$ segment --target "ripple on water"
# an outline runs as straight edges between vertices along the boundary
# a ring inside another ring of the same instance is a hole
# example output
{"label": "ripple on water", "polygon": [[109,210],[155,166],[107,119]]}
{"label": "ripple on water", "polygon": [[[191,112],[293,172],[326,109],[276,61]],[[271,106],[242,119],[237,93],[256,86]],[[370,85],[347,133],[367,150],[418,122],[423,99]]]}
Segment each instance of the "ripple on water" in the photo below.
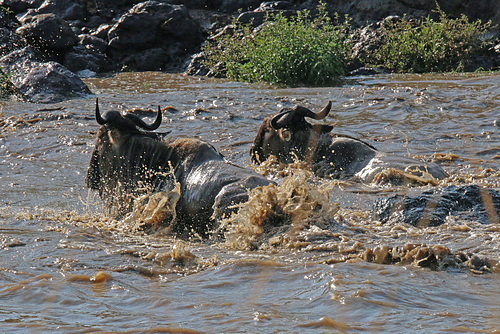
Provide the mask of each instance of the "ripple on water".
{"label": "ripple on water", "polygon": [[[255,168],[278,181],[279,186],[254,191],[240,213],[224,222],[226,240],[179,240],[165,232],[145,233],[139,225],[154,225],[160,215],[172,215],[171,207],[159,198],[140,201],[128,220],[116,221],[102,213],[100,200],[84,188],[84,179],[98,127],[93,118],[95,99],[91,97],[47,106],[10,101],[1,101],[0,128],[0,301],[0,321],[3,330],[57,332],[113,331],[128,332],[166,331],[179,332],[324,332],[332,329],[341,332],[494,332],[500,325],[498,269],[500,234],[499,226],[451,216],[440,226],[416,227],[396,221],[383,224],[370,215],[374,200],[396,194],[416,195],[435,186],[431,184],[394,185],[315,179],[302,165]],[[440,163],[449,174],[438,186],[473,185],[500,190],[498,169],[500,78],[498,74],[448,75],[385,75],[353,80],[340,87],[310,88],[279,88],[150,72],[146,73],[123,73],[113,77],[86,79],[105,110],[148,109],[164,108],[165,121],[159,131],[170,131],[171,136],[193,136],[208,141],[236,164],[251,166],[248,151],[263,118],[279,111],[282,107],[301,104],[318,110],[330,99],[335,107],[325,122],[334,123],[336,132],[357,137],[387,152]]]}

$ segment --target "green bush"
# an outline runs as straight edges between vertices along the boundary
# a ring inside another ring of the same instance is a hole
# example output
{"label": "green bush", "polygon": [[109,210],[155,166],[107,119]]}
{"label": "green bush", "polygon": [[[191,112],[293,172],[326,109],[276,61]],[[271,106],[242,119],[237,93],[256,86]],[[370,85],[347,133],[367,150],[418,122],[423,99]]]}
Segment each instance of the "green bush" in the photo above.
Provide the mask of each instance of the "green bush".
{"label": "green bush", "polygon": [[397,72],[411,72],[415,73],[432,72],[461,71],[470,55],[480,50],[483,42],[478,38],[491,27],[490,23],[483,24],[480,20],[473,22],[469,22],[468,18],[463,15],[457,19],[447,18],[444,12],[438,8],[439,20],[435,21],[427,18],[419,22],[412,22],[404,18],[399,21],[386,23],[381,29],[384,37],[384,43],[374,54],[371,62],[378,66],[382,66]]}
{"label": "green bush", "polygon": [[256,30],[249,24],[234,23],[234,31],[230,34],[221,34],[213,38],[212,44],[205,44],[204,49],[208,55],[204,65],[217,74],[225,76],[233,80],[252,82],[263,82],[293,86],[319,86],[333,84],[344,74],[348,58],[347,35],[348,19],[338,25],[333,24],[327,14],[323,3],[319,8],[319,17],[311,19],[308,11],[298,12],[293,18],[287,18],[280,14],[267,18],[264,24]]}

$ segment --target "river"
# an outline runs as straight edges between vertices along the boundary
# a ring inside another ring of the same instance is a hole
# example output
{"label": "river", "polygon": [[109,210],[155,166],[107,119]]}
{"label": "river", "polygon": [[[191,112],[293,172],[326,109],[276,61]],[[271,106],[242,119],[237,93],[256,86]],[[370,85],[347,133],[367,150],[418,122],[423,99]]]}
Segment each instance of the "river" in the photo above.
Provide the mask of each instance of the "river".
{"label": "river", "polygon": [[[334,106],[326,121],[335,124],[335,132],[357,137],[387,152],[438,161],[450,176],[441,185],[475,184],[500,191],[500,73],[467,74],[391,75],[351,78],[338,87],[314,88],[284,88],[154,72],[117,74],[111,77],[85,79],[95,96],[48,105],[0,101],[0,331],[7,333],[26,332],[49,333],[258,333],[492,333],[500,331],[500,270],[498,264],[485,272],[462,267],[425,268],[413,262],[391,265],[363,261],[362,253],[367,249],[413,245],[447,248],[451,251],[473,254],[497,264],[500,259],[500,227],[450,216],[443,226],[420,228],[395,223],[381,224],[370,216],[374,200],[396,193],[413,194],[434,186],[430,185],[397,186],[314,179],[308,174],[268,171],[270,177],[293,188],[301,186],[332,206],[312,219],[329,221],[334,230],[312,225],[299,231],[277,231],[253,251],[236,241],[184,240],[159,233],[145,233],[122,227],[105,215],[98,196],[85,188],[84,181],[98,126],[94,118],[95,97],[99,98],[101,111],[168,107],[160,131],[170,131],[170,135],[195,137],[209,142],[234,163],[251,167],[249,147],[264,117],[278,112],[283,107],[299,104],[318,111],[330,100]],[[251,238],[243,227],[232,235]],[[245,217],[237,218],[245,225]],[[308,187],[309,176],[314,184]]]}

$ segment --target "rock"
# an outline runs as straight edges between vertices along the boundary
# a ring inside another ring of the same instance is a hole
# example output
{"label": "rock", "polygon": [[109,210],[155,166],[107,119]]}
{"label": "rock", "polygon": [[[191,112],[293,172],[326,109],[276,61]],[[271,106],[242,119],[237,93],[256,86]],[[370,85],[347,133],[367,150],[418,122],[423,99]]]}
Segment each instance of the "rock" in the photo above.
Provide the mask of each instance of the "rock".
{"label": "rock", "polygon": [[20,50],[13,51],[0,59],[0,68],[2,68],[2,72],[9,75],[10,81],[15,88],[22,99],[29,102],[52,103],[61,101],[72,98],[84,96],[91,93],[85,83],[73,73],[60,64],[54,61],[44,62],[39,61],[31,48],[27,47]]}
{"label": "rock", "polygon": [[494,61],[492,57],[488,55],[476,55],[472,54],[466,63],[464,69],[465,72],[486,71],[492,70],[494,67]]}
{"label": "rock", "polygon": [[442,225],[448,216],[456,216],[461,219],[465,219],[469,221],[478,221],[482,223],[500,223],[500,192],[492,189],[483,188],[476,185],[469,185],[465,186],[450,186],[428,190],[417,196],[409,196],[405,197],[398,195],[378,200],[374,207],[374,217],[383,223],[392,222],[399,222],[421,227]]}
{"label": "rock", "polygon": [[20,25],[19,21],[17,19],[13,14],[13,12],[5,8],[0,7],[0,27],[8,28],[11,29],[15,29],[19,27]]}
{"label": "rock", "polygon": [[361,67],[356,69],[349,72],[347,76],[361,76],[372,75],[383,74],[387,74],[391,73],[391,72],[385,69],[376,67]]}
{"label": "rock", "polygon": [[27,40],[29,44],[37,48],[43,53],[59,52],[70,49],[73,46],[78,42],[78,38],[72,30],[67,22],[54,14],[39,14],[25,20],[22,26],[15,31],[18,34]]}
{"label": "rock", "polygon": [[80,78],[88,78],[95,77],[97,73],[91,70],[87,69],[80,71],[76,73]]}
{"label": "rock", "polygon": [[98,15],[108,22],[115,20],[119,17],[124,13],[128,11],[131,7],[141,2],[141,0],[95,0],[91,1],[87,1],[88,5],[87,10],[92,14]]}
{"label": "rock", "polygon": [[479,19],[484,22],[492,21],[493,29],[497,34],[496,38],[500,37],[500,1],[483,0],[467,1],[445,0],[440,0],[439,4],[442,10],[448,15],[452,17],[460,17],[462,14],[468,17],[471,22]]}
{"label": "rock", "polygon": [[422,8],[422,1],[418,1],[413,4],[413,1],[405,0],[338,0],[335,5],[329,4],[328,8],[330,13],[339,13],[341,17],[347,13],[352,20],[353,27],[363,27],[369,24],[377,22],[386,17],[393,16],[405,16],[409,18],[419,18],[429,16],[434,17],[437,15],[432,12],[436,7],[434,0],[422,0],[425,2],[431,2],[428,6]]}
{"label": "rock", "polygon": [[202,9],[206,8],[210,6],[212,2],[216,2],[217,1],[205,0],[171,0],[170,2],[173,4],[179,5],[183,5],[186,7],[190,9]]}
{"label": "rock", "polygon": [[0,0],[0,6],[7,8],[11,11],[16,15],[20,13],[26,12],[28,9],[32,8],[36,8],[40,7],[44,0]]}
{"label": "rock", "polygon": [[153,6],[156,5],[161,6],[156,1],[153,5],[151,2],[146,2],[133,7],[127,14],[123,15],[115,25],[108,31],[109,43],[109,47],[117,51],[121,51],[121,49],[132,49],[137,50],[142,48],[149,47],[155,42],[159,27],[159,20],[153,20],[150,11],[153,12]]}
{"label": "rock", "polygon": [[270,1],[268,2],[262,2],[259,7],[254,11],[280,10],[292,9],[293,5],[292,3],[288,1]]}
{"label": "rock", "polygon": [[[190,55],[198,53],[202,43],[209,33],[229,25],[232,21],[231,16],[238,15],[240,22],[253,22],[255,26],[261,24],[268,13],[280,13],[289,17],[298,10],[308,9],[313,17],[317,12],[318,0],[282,1],[242,0],[160,0],[154,1],[131,0],[0,0],[0,26],[12,32],[0,31],[0,43],[5,46],[18,44],[18,48],[24,48],[27,44],[33,47],[38,56],[61,63],[78,72],[86,69],[96,71],[125,68],[133,70],[178,70]],[[398,15],[410,18],[435,17],[436,0],[337,0],[325,2],[329,14],[338,13],[342,18],[345,13],[352,19],[353,27],[364,28],[369,24],[374,24],[353,36],[353,58],[347,70],[352,71],[367,65],[366,58],[384,41],[374,34],[374,28],[385,17]],[[471,20],[481,19],[484,23],[491,19],[497,27],[490,32],[493,37],[500,38],[500,2],[488,0],[469,1],[437,0],[440,7],[452,17],[457,17],[464,13]],[[467,65],[467,70],[484,69],[497,69],[500,65],[500,52],[492,52],[486,55],[476,55]],[[195,70],[192,66],[188,72],[203,73],[201,67],[193,62]],[[103,66],[103,58],[114,66]],[[4,55],[15,48],[3,48]],[[13,34],[16,29],[21,38]]]}
{"label": "rock", "polygon": [[167,65],[171,60],[168,52],[161,48],[151,48],[133,54],[126,57],[122,60],[122,63],[125,67],[125,69],[133,69],[139,71],[144,71],[165,70]]}
{"label": "rock", "polygon": [[432,8],[435,4],[436,1],[434,0],[398,0],[398,2],[399,2],[406,5],[406,6],[411,7],[418,9],[423,9]]}
{"label": "rock", "polygon": [[[95,31],[97,28],[106,23],[106,21],[101,17],[97,15],[93,15],[88,17],[89,18],[83,21],[79,21],[77,24],[73,24],[73,26],[78,26],[80,29],[80,33],[83,34],[89,34]],[[108,25],[111,27],[112,25],[113,24]]]}
{"label": "rock", "polygon": [[[133,69],[146,68],[153,70],[164,69],[172,59],[185,57],[193,49],[199,47],[203,39],[201,28],[189,15],[186,7],[179,5],[173,5],[156,1],[147,1],[136,5],[125,14],[118,21],[108,32],[110,54],[119,59],[121,65],[134,66]],[[154,59],[155,63],[140,64],[141,61],[150,61]],[[154,49],[148,53],[147,49]]]}
{"label": "rock", "polygon": [[205,52],[201,52],[191,56],[190,61],[189,59],[188,64],[186,67],[185,73],[186,75],[199,76],[214,76],[210,74],[210,69],[204,66],[203,67],[203,62],[205,59]]}
{"label": "rock", "polygon": [[361,28],[357,29],[351,34],[350,38],[353,43],[352,51],[351,55],[351,59],[348,66],[348,70],[351,71],[364,66],[369,60],[371,56],[382,44],[382,38],[379,33],[380,29],[380,23],[374,23]]}
{"label": "rock", "polygon": [[247,24],[252,23],[253,27],[257,27],[263,24],[267,16],[271,14],[271,17],[280,13],[285,17],[289,17],[293,16],[296,12],[289,10],[269,10],[265,11],[260,11],[244,12],[238,16],[237,20],[242,23]]}
{"label": "rock", "polygon": [[492,71],[500,69],[500,44],[494,45],[499,41],[494,39],[490,39],[486,41],[486,45],[482,48],[482,52],[478,54],[472,54],[466,63],[465,62],[464,71],[468,72],[481,71]]}
{"label": "rock", "polygon": [[353,46],[352,45],[351,59],[348,65],[348,71],[355,73],[359,68],[366,68],[364,64],[376,63],[377,61],[373,59],[373,54],[384,44],[385,37],[381,28],[386,24],[390,22],[393,23],[402,19],[398,16],[389,16],[380,21],[367,25],[361,28],[355,29],[350,36]]}
{"label": "rock", "polygon": [[45,0],[38,8],[30,11],[28,11],[28,15],[49,14],[54,14],[66,21],[77,20],[83,20],[87,17],[87,13],[85,1],[79,0]]}
{"label": "rock", "polygon": [[294,6],[290,2],[286,1],[275,1],[273,2],[263,2],[258,8],[253,11],[248,11],[243,13],[238,16],[237,20],[242,23],[247,24],[252,23],[253,26],[256,27],[260,26],[264,21],[266,17],[276,15],[280,13],[286,17],[291,17],[296,14],[296,11],[290,9]]}
{"label": "rock", "polygon": [[253,10],[259,7],[259,6],[262,1],[260,0],[223,0],[219,8],[220,11],[230,13],[240,11],[238,10],[244,11],[248,11]]}
{"label": "rock", "polygon": [[[262,12],[249,11],[243,13],[238,16],[237,20],[242,23],[247,24],[252,23],[253,26],[256,27],[260,25],[264,22],[264,20],[266,17],[266,13]],[[277,12],[279,11],[274,11],[275,14],[279,13]]]}
{"label": "rock", "polygon": [[103,40],[107,40],[108,38],[109,31],[113,26],[113,25],[105,23],[103,24],[101,24],[95,31],[91,33],[91,35],[102,39]]}
{"label": "rock", "polygon": [[74,47],[71,51],[66,53],[64,57],[63,64],[66,68],[75,73],[85,70],[89,70],[100,73],[104,72],[108,72],[116,69],[113,65],[113,63],[108,56],[100,51],[93,48],[92,45],[81,45]]}
{"label": "rock", "polygon": [[27,46],[24,40],[18,35],[13,32],[7,28],[0,28],[0,57],[1,57],[13,51],[23,47]]}
{"label": "rock", "polygon": [[203,9],[204,10],[189,10],[189,14],[192,19],[201,27],[205,34],[204,36],[208,36],[208,34],[213,32],[220,28],[230,24],[233,22],[233,18],[231,15],[219,12]]}
{"label": "rock", "polygon": [[66,52],[62,61],[62,64],[74,73],[78,73],[87,70],[98,73],[108,72],[118,70],[111,58],[106,54],[107,44],[103,39],[89,34],[82,34],[78,36],[79,42],[77,46],[73,47],[70,51]]}
{"label": "rock", "polygon": [[192,48],[198,46],[203,40],[202,32],[198,24],[190,17],[188,12],[184,6],[180,6],[178,7],[174,8],[161,19],[161,37],[165,37],[167,39],[173,39],[182,42],[183,47]]}
{"label": "rock", "polygon": [[78,36],[79,40],[78,44],[89,48],[92,48],[100,52],[104,53],[107,49],[107,45],[106,41],[101,38],[92,35],[86,34],[82,34]]}

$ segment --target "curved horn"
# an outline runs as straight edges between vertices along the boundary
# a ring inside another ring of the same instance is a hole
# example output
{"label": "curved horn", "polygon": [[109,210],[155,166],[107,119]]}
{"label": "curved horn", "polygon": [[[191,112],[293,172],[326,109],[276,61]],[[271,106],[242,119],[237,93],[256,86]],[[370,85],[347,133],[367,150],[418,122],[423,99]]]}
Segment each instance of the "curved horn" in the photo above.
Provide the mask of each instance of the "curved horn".
{"label": "curved horn", "polygon": [[270,122],[271,127],[277,130],[284,127],[288,122],[287,118],[286,116],[285,119],[281,119],[284,115],[288,114],[293,110],[288,110],[281,112],[273,117]]}
{"label": "curved horn", "polygon": [[320,120],[326,118],[326,117],[330,111],[332,106],[332,102],[330,100],[327,105],[318,113],[317,113],[315,118],[316,120]]}
{"label": "curved horn", "polygon": [[143,129],[152,131],[157,129],[161,124],[162,118],[162,114],[160,106],[158,106],[158,109],[157,116],[155,120],[152,124],[148,124],[146,123],[140,118],[136,115],[132,114],[129,113],[125,115],[125,118],[132,120],[137,126]]}
{"label": "curved horn", "polygon": [[98,98],[96,98],[96,103],[95,114],[96,120],[98,124],[103,125],[107,123],[107,120],[103,119],[100,113],[98,103]]}
{"label": "curved horn", "polygon": [[149,126],[153,129],[150,130],[155,130],[161,125],[162,119],[162,112],[160,107],[158,104],[158,109],[157,116],[153,124],[152,124]]}
{"label": "curved horn", "polygon": [[316,113],[313,112],[305,107],[299,106],[294,107],[294,109],[299,115],[312,118],[316,120],[321,120],[325,118],[327,116],[331,109],[331,101],[329,101],[327,105],[320,112]]}

